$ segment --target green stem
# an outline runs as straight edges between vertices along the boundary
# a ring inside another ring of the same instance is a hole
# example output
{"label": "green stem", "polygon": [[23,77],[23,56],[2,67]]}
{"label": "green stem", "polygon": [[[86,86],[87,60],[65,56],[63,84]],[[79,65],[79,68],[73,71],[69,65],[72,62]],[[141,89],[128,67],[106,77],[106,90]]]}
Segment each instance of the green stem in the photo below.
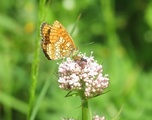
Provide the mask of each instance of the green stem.
{"label": "green stem", "polygon": [[[27,118],[27,120],[29,120],[31,117],[31,113],[32,115],[33,108],[35,104],[35,93],[38,76],[39,62],[39,48],[40,50],[39,41],[40,43],[39,39],[40,41],[39,34],[39,29],[38,29],[37,30],[36,35],[37,35],[35,43],[36,45],[34,55],[34,59],[32,65],[32,72],[31,70],[32,75],[31,75],[32,77],[31,78],[32,82],[31,80],[30,94],[29,107]],[[44,14],[44,9],[42,9],[46,7],[45,6],[44,4],[46,3],[46,0],[40,0],[39,5],[38,21],[37,28],[38,28],[39,28],[40,22],[41,22],[40,20],[42,17],[43,12]]]}
{"label": "green stem", "polygon": [[82,99],[82,120],[91,120],[91,116],[89,107],[88,100],[86,99]]}

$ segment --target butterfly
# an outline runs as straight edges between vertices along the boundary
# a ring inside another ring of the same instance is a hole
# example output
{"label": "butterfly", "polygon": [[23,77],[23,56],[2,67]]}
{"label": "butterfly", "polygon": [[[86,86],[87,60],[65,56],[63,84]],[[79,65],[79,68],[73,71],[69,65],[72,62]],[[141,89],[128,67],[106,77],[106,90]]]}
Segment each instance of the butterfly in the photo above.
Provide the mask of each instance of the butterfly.
{"label": "butterfly", "polygon": [[66,30],[61,24],[61,23],[56,20],[57,21],[54,21],[53,25],[49,25],[48,23],[44,22],[41,24],[40,29],[40,34],[42,39],[41,44],[41,46],[46,57],[50,60],[56,60],[75,55],[77,53],[78,49],[75,44],[71,37]]}

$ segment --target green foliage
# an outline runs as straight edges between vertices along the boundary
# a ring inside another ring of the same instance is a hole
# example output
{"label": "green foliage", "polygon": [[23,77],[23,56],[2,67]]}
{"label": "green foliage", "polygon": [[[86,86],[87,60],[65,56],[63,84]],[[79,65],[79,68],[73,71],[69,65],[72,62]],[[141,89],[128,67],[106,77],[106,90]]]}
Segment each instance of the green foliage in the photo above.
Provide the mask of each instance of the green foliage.
{"label": "green foliage", "polygon": [[[0,120],[26,120],[28,113],[28,105],[31,94],[32,76],[36,81],[34,92],[35,96],[32,103],[34,113],[33,113],[36,120],[58,120],[65,117],[80,118],[81,110],[79,107],[81,103],[77,97],[70,98],[72,97],[63,98],[68,93],[59,89],[57,82],[58,79],[56,75],[58,66],[56,63],[61,61],[50,61],[46,59],[40,47],[40,43],[39,26],[42,21],[45,21],[52,24],[54,20],[60,21],[70,33],[77,20],[78,17],[81,13],[81,17],[78,22],[72,37],[77,46],[81,52],[86,52],[88,56],[93,50],[93,54],[99,63],[103,64],[104,68],[104,72],[109,74],[110,80],[109,92],[103,95],[90,100],[93,113],[104,115],[108,120],[116,117],[121,120],[130,120],[141,119],[148,120],[152,117],[151,112],[152,108],[151,104],[152,76],[152,57],[151,53],[152,47],[152,1],[148,0],[144,1],[142,0],[127,2],[129,1],[114,0],[95,0],[46,0],[48,1],[42,0],[37,1],[35,0],[1,0],[0,3]],[[85,45],[93,42],[95,43],[89,45]]]}

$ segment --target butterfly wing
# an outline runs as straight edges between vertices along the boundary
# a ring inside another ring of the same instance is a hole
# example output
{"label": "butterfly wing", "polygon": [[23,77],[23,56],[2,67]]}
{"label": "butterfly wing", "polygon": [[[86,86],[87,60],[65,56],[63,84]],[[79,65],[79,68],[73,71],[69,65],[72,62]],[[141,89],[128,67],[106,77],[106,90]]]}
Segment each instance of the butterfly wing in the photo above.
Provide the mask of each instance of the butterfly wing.
{"label": "butterfly wing", "polygon": [[55,21],[52,26],[46,23],[42,23],[41,26],[41,35],[42,39],[41,46],[46,57],[50,60],[55,60],[60,59],[66,57],[68,57],[74,54],[75,51],[77,51],[77,49],[72,39],[68,33],[67,32],[65,28],[57,21]]}

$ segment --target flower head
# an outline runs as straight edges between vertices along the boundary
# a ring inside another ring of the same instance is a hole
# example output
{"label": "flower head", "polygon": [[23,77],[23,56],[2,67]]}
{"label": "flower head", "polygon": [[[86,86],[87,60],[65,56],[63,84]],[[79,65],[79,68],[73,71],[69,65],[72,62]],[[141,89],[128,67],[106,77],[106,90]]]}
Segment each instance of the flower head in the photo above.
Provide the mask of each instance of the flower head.
{"label": "flower head", "polygon": [[79,59],[74,58],[76,59],[67,58],[66,61],[65,61],[59,65],[58,74],[59,74],[59,78],[58,83],[59,81],[59,86],[61,89],[73,91],[83,91],[86,98],[88,98],[96,96],[102,94],[103,90],[108,87],[109,83],[109,79],[107,74],[105,75],[103,75],[103,70],[102,65],[99,65],[92,55],[91,53],[90,57],[88,57],[84,54],[79,53],[78,56]]}
{"label": "flower head", "polygon": [[97,115],[93,116],[93,119],[91,120],[105,120],[105,118],[106,117],[102,116],[103,117]]}

